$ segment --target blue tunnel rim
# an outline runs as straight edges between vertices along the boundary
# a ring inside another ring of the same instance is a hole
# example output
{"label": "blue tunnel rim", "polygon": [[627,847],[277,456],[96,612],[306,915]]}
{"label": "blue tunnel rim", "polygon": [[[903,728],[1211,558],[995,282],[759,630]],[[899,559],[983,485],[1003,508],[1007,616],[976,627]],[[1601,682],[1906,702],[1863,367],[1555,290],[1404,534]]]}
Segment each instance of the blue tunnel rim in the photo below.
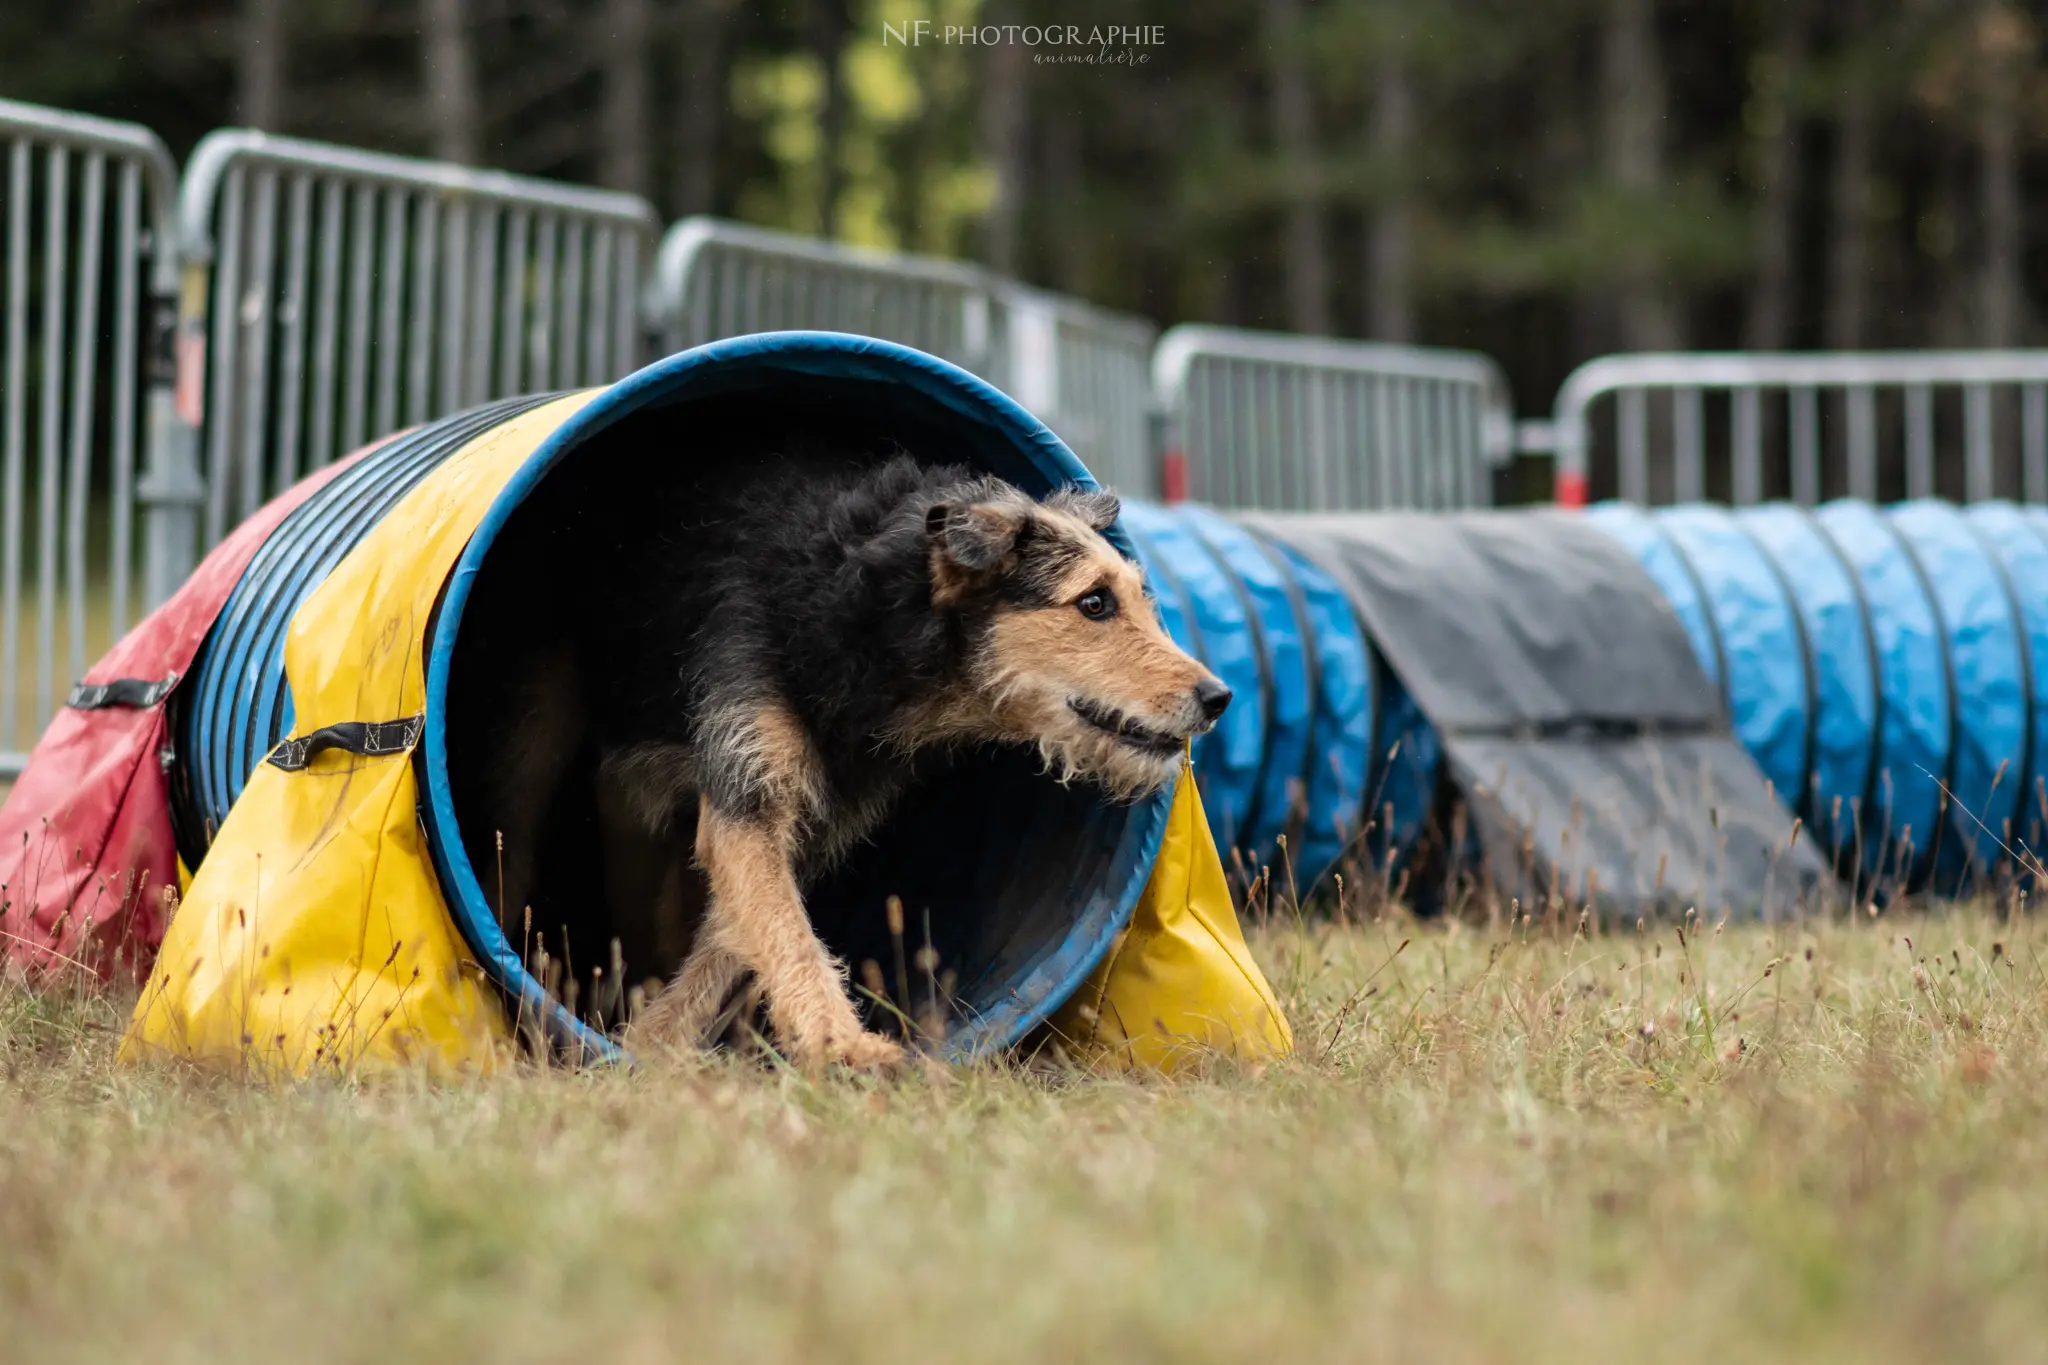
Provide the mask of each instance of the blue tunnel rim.
{"label": "blue tunnel rim", "polygon": [[1189,504],[1180,509],[1180,524],[1192,541],[1218,571],[1243,614],[1258,679],[1261,738],[1247,798],[1236,822],[1237,828],[1232,843],[1249,852],[1257,852],[1268,819],[1264,807],[1279,726],[1279,684],[1275,668],[1275,642],[1270,640],[1259,597],[1231,559],[1219,538],[1235,534],[1250,540],[1248,531],[1202,504]]}
{"label": "blue tunnel rim", "polygon": [[[1794,508],[1846,576],[1865,648],[1865,663],[1871,682],[1871,705],[1868,720],[1868,754],[1862,791],[1852,815],[1858,838],[1854,853],[1856,885],[1879,876],[1890,831],[1878,827],[1876,840],[1867,840],[1877,809],[1884,763],[1889,701],[1885,694],[1885,658],[1879,643],[1872,603],[1860,570],[1817,508],[1794,504]],[[1866,866],[1867,849],[1877,857],[1877,867]]]}
{"label": "blue tunnel rim", "polygon": [[1951,626],[1940,594],[1913,537],[1895,520],[1896,505],[1879,508],[1876,520],[1897,547],[1917,583],[1930,610],[1941,666],[1947,722],[1942,774],[1934,775],[1938,796],[1932,836],[1925,849],[1918,850],[1910,883],[1924,886],[1935,874],[1943,840],[1950,823],[1950,808],[1958,764],[1957,754],[1962,728],[1957,695],[1957,674],[1951,650]]}
{"label": "blue tunnel rim", "polygon": [[[2034,725],[2033,666],[2027,638],[2029,630],[2022,599],[2011,580],[2002,554],[1976,519],[1966,513],[1966,505],[1933,498],[1915,498],[1886,507],[1886,520],[1923,566],[1923,577],[1942,629],[1942,652],[1950,687],[1951,750],[1942,787],[1944,824],[1954,826],[1954,837],[1966,841],[1962,877],[1966,886],[1984,876],[1976,861],[1984,843],[2003,844],[1996,830],[2009,828],[2023,816],[2030,794],[2019,784],[2030,778],[2033,763],[2032,734]],[[1980,559],[2011,628],[2015,680],[2020,699],[2019,740],[2020,782],[2010,783],[2011,797],[1999,797],[2003,764],[1992,780],[1988,801],[2009,800],[2013,809],[2002,817],[1988,803],[1980,814],[1954,792],[1961,777],[1963,735],[1976,730],[1959,695],[1958,657],[1968,622],[1951,619],[1950,602],[1943,596],[1953,585],[1952,576],[1925,569],[1925,561],[1944,533],[1952,537],[1951,545]]]}
{"label": "blue tunnel rim", "polygon": [[1753,509],[1736,509],[1706,502],[1691,502],[1660,508],[1647,518],[1682,565],[1701,598],[1715,645],[1725,714],[1732,728],[1736,728],[1734,671],[1738,660],[1728,644],[1729,626],[1721,619],[1726,587],[1734,580],[1730,573],[1718,574],[1711,585],[1700,561],[1707,546],[1697,537],[1704,533],[1722,533],[1744,545],[1776,590],[1778,611],[1794,640],[1800,672],[1800,732],[1796,777],[1787,791],[1776,793],[1781,802],[1810,827],[1814,826],[1814,783],[1819,721],[1819,666],[1796,587],[1771,548],[1764,543],[1743,513]]}
{"label": "blue tunnel rim", "polygon": [[[629,1051],[575,1017],[533,977],[497,922],[460,838],[447,765],[445,716],[454,648],[475,577],[510,516],[569,452],[635,411],[677,397],[716,371],[809,373],[900,385],[964,419],[991,427],[1048,486],[1100,487],[1086,467],[1048,427],[1001,391],[951,362],[901,344],[846,333],[823,331],[779,331],[719,340],[666,357],[603,389],[543,438],[496,494],[447,579],[428,648],[424,729],[419,749],[425,784],[419,810],[448,911],[489,977],[513,999],[521,1017],[537,1020],[555,1048],[582,1064],[631,1062]],[[944,1046],[947,1056],[964,1062],[1014,1045],[1074,992],[1106,957],[1133,915],[1165,838],[1176,783],[1129,806],[1119,839],[1126,884],[1105,890],[1071,926],[1058,948],[1031,970],[1031,979],[1053,978],[1026,1000],[1016,991],[985,1013],[957,1024]],[[1136,548],[1119,523],[1107,536],[1127,558],[1137,559]]]}
{"label": "blue tunnel rim", "polygon": [[1820,665],[1795,584],[1779,560],[1753,528],[1751,523],[1736,512],[1728,518],[1755,552],[1776,583],[1786,606],[1789,621],[1798,645],[1803,685],[1803,728],[1798,789],[1789,804],[1795,815],[1803,816],[1809,829],[1817,825],[1815,786],[1820,714]]}
{"label": "blue tunnel rim", "polygon": [[[1986,518],[2003,519],[2020,537],[2029,538],[2048,552],[2048,532],[2038,520],[2025,515],[2022,506],[2003,499],[1962,506],[1962,519],[1992,562],[2020,625],[2018,638],[2021,681],[2028,694],[2026,730],[2018,763],[2019,800],[2014,823],[2021,829],[2014,841],[2024,843],[2027,828],[2022,818],[2039,803],[2036,787],[2045,753],[2036,736],[2044,712],[2038,697],[2042,668],[2048,665],[2048,658],[2036,658],[2032,615],[2015,579],[2006,542],[2000,539]],[[2036,810],[2035,820],[2048,818],[2048,809]]]}
{"label": "blue tunnel rim", "polygon": [[[2017,756],[2014,806],[2007,829],[2023,829],[2024,818],[2034,799],[2032,788],[2037,763],[2036,732],[2038,724],[2037,663],[2033,655],[2032,631],[2022,594],[2015,580],[2004,549],[1981,519],[1958,507],[1958,520],[1990,564],[2010,612],[2014,627],[2014,642],[2023,717],[2020,746]],[[2015,842],[2025,840],[2022,833]]]}

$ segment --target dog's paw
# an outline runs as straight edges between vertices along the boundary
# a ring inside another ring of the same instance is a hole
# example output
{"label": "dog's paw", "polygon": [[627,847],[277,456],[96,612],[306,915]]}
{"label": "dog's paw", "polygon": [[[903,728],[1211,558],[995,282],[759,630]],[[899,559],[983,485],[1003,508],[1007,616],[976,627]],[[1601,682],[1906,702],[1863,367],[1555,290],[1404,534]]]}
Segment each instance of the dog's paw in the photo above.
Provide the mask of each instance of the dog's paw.
{"label": "dog's paw", "polygon": [[864,1030],[834,1039],[828,1046],[831,1061],[856,1072],[885,1076],[900,1075],[908,1069],[911,1055],[901,1044],[880,1034]]}

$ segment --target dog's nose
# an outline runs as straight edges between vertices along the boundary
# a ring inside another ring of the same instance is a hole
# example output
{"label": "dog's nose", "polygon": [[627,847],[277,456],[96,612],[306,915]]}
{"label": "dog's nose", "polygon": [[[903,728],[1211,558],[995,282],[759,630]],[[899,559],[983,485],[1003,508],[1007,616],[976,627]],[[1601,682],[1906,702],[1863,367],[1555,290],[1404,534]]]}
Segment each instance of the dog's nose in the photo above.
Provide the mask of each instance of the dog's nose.
{"label": "dog's nose", "polygon": [[1213,722],[1220,718],[1232,699],[1233,694],[1229,687],[1213,676],[1206,676],[1195,686],[1194,693],[1207,721]]}

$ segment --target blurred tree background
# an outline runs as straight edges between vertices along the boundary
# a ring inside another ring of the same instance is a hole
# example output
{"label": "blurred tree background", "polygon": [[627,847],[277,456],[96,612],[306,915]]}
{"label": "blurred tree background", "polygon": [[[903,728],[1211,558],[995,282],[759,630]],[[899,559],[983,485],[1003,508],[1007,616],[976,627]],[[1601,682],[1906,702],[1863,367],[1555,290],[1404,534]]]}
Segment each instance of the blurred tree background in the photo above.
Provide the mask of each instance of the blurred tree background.
{"label": "blurred tree background", "polygon": [[[1035,282],[1169,322],[1188,320],[1479,347],[1508,365],[1522,410],[1537,411],[1577,361],[1614,348],[2013,345],[2041,339],[2032,299],[2048,296],[2048,233],[2040,232],[2048,89],[2039,79],[2048,0],[791,0],[775,6],[740,0],[8,0],[0,6],[0,94],[148,123],[182,156],[208,128],[236,124],[638,190],[670,216],[702,211],[862,243],[972,256]],[[1054,65],[1019,45],[983,47],[937,41],[944,24],[1163,25],[1144,66]],[[885,24],[933,23],[917,47],[885,41]]]}

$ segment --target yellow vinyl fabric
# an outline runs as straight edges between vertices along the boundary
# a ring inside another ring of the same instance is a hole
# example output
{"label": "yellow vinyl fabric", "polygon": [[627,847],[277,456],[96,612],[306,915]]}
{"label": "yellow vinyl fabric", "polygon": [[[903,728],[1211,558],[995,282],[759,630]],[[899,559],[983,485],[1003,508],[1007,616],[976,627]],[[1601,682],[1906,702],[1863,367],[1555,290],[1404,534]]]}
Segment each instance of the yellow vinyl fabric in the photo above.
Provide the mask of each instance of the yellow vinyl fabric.
{"label": "yellow vinyl fabric", "polygon": [[[418,816],[418,792],[411,752],[372,758],[328,750],[298,773],[260,764],[223,822],[172,922],[123,1042],[123,1059],[165,1055],[258,1074],[347,1073],[411,1063],[439,1070],[491,1070],[508,1052],[510,1035],[503,1007],[445,909]],[[420,716],[425,704],[424,641],[436,595],[501,486],[551,432],[599,391],[554,400],[496,426],[445,460],[378,523],[295,612],[284,649],[298,735],[343,722]]]}
{"label": "yellow vinyl fabric", "polygon": [[1069,1053],[1102,1069],[1146,1069],[1171,1073],[1219,1056],[1245,1061],[1268,1060],[1292,1052],[1292,1032],[1271,986],[1248,950],[1192,774],[1184,768],[1159,854],[1131,922],[1101,966],[1051,1020],[1050,1029]]}
{"label": "yellow vinyl fabric", "polygon": [[[297,773],[262,763],[221,825],[172,922],[121,1047],[124,1062],[171,1056],[219,1069],[281,1077],[372,1072],[409,1064],[443,1072],[490,1072],[512,1055],[512,1022],[446,909],[426,843],[411,752],[368,758],[330,749]],[[425,638],[437,594],[499,490],[542,441],[598,390],[551,401],[489,430],[447,459],[382,519],[294,614],[284,652],[298,735],[340,723],[421,716],[425,703]],[[1192,779],[1183,774],[1158,859],[1129,929],[1054,1025],[1080,1056],[1110,1068],[1175,1068],[1212,1050],[1255,1059],[1287,1052],[1292,1038],[1272,991],[1247,952]]]}

